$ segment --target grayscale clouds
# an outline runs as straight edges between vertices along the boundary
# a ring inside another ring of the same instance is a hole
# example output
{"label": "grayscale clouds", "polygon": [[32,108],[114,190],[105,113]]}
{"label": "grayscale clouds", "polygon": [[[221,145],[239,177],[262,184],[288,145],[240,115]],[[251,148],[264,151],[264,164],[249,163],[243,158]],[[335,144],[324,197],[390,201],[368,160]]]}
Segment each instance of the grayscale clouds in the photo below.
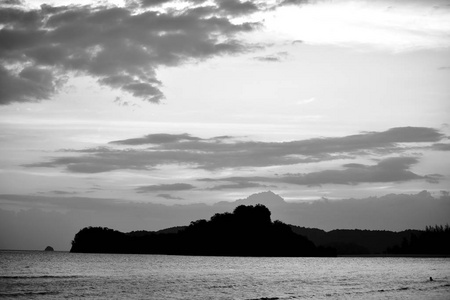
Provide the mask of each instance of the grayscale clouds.
{"label": "grayscale clouds", "polygon": [[[156,192],[163,191],[182,191],[194,189],[195,187],[189,184],[180,183],[176,183],[174,184],[165,184],[155,185],[143,186],[139,187],[136,189],[138,193],[142,193],[153,192],[158,191]],[[167,194],[163,194],[161,195],[165,195]]]}
{"label": "grayscale clouds", "polygon": [[[270,189],[287,199],[255,196],[257,201],[268,204],[274,216],[290,216],[284,222],[333,229],[341,227],[403,229],[436,224],[448,219],[449,211],[443,199],[431,212],[425,210],[438,194],[450,186],[450,127],[448,120],[450,36],[450,7],[447,0],[316,0],[92,0],[0,0],[0,193],[0,247],[44,249],[48,244],[59,248],[52,236],[69,241],[79,229],[86,226],[105,226],[124,231],[173,227],[234,208],[228,202]],[[395,214],[412,221],[400,224]],[[430,194],[411,195],[427,189]],[[256,204],[251,198],[239,203]]]}
{"label": "grayscale clouds", "polygon": [[157,194],[156,197],[157,197],[169,200],[184,200],[184,198],[172,196],[171,194],[163,193],[159,194]]}
{"label": "grayscale clouds", "polygon": [[287,52],[278,52],[270,55],[253,57],[255,58],[253,59],[263,62],[279,62],[284,60],[287,58],[288,54]]}
{"label": "grayscale clouds", "polygon": [[159,134],[149,134],[144,137],[140,138],[135,138],[110,142],[110,144],[132,145],[153,144],[158,144],[171,143],[175,142],[192,140],[196,141],[197,140],[202,140],[198,137],[194,137],[188,134],[166,134],[163,133]]}
{"label": "grayscale clouds", "polygon": [[402,182],[414,180],[425,180],[431,183],[438,183],[441,176],[438,174],[432,174],[423,176],[413,173],[408,169],[413,165],[418,163],[418,159],[414,157],[391,157],[382,160],[374,165],[366,165],[354,163],[342,165],[343,169],[337,170],[326,170],[303,174],[287,174],[275,177],[233,177],[217,179],[200,179],[200,181],[226,181],[232,183],[228,185],[219,185],[215,188],[223,188],[229,186],[233,188],[237,188],[241,185],[243,186],[255,184],[259,182],[285,183],[289,184],[309,186],[319,186],[327,184],[355,185],[362,183],[375,183],[398,182]]}
{"label": "grayscale clouds", "polygon": [[254,30],[259,24],[247,23],[234,24],[230,18],[257,11],[256,5],[250,2],[230,1],[222,1],[212,2],[206,6],[200,1],[194,1],[186,8],[178,9],[157,10],[152,8],[169,1],[143,1],[141,7],[130,5],[126,7],[83,5],[56,6],[42,5],[40,9],[29,9],[19,6],[8,6],[4,5],[0,7],[0,104],[9,104],[15,102],[36,101],[50,98],[67,79],[67,75],[76,75],[80,74],[92,76],[101,84],[129,93],[136,97],[157,103],[164,98],[156,73],[157,67],[178,65],[193,60],[202,60],[213,56],[240,52],[253,47],[237,39],[236,34]]}
{"label": "grayscale clouds", "polygon": [[[414,173],[409,169],[420,161],[417,155],[405,155],[410,150],[420,150],[419,143],[437,143],[446,137],[436,129],[423,127],[399,127],[380,132],[368,132],[340,137],[318,138],[281,142],[246,141],[227,136],[204,139],[186,134],[150,134],[140,138],[134,138],[110,142],[110,145],[129,146],[125,149],[118,149],[110,147],[103,147],[77,150],[66,149],[62,151],[75,155],[52,158],[48,161],[24,165],[28,167],[64,168],[67,172],[80,173],[97,173],[118,170],[150,170],[168,165],[178,165],[190,168],[211,171],[221,169],[238,169],[244,167],[265,167],[294,165],[343,159],[371,158],[375,155],[381,158],[374,164],[349,163],[342,165],[339,169],[325,170],[304,174],[289,174],[273,177],[236,177],[217,179],[215,180],[227,182],[209,188],[213,190],[232,188],[264,187],[263,182],[282,183],[310,186],[328,184],[342,184],[349,185],[362,183],[399,182],[414,180],[425,180],[431,183],[439,182],[439,175],[420,175]],[[138,192],[168,191],[190,189],[194,187],[186,184],[179,183],[171,185],[154,185],[137,188]]]}

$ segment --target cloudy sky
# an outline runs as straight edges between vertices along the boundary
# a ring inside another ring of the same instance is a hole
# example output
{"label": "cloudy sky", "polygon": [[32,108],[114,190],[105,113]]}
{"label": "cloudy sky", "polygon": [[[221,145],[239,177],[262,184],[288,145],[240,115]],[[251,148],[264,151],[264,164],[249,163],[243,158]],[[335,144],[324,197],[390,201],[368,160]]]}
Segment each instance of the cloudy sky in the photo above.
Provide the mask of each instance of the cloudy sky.
{"label": "cloudy sky", "polygon": [[[437,199],[450,189],[450,4],[448,0],[295,0],[261,1],[218,0],[38,1],[2,0],[0,8],[0,208],[3,214],[13,214],[3,226],[11,229],[21,213],[30,221],[34,215],[49,213],[69,214],[81,209],[94,220],[100,202],[139,212],[135,205],[174,205],[211,204],[245,198],[252,194],[270,190],[291,202],[376,197],[392,194],[417,195],[424,190]],[[131,219],[126,221],[130,228],[137,225]]]}

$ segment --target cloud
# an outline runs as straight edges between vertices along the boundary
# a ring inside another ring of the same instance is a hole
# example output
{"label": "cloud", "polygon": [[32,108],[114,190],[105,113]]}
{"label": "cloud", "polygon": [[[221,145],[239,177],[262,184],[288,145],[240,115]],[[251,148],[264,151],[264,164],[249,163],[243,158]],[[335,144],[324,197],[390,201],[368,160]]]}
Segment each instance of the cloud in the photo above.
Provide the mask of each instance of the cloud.
{"label": "cloud", "polygon": [[81,150],[83,151],[92,153],[91,155],[67,157],[56,158],[49,162],[39,163],[24,165],[28,167],[50,167],[65,166],[66,170],[73,173],[95,173],[108,172],[116,170],[124,170],[128,169],[135,170],[149,170],[153,169],[150,165],[154,166],[158,164],[156,157],[153,161],[147,161],[148,153],[134,150],[126,150],[122,151],[118,150],[100,150],[100,148]]}
{"label": "cloud", "polygon": [[156,6],[164,4],[169,2],[172,0],[141,0],[140,3],[142,7],[145,7]]}
{"label": "cloud", "polygon": [[375,165],[366,165],[353,163],[343,165],[344,169],[340,170],[328,170],[303,174],[295,174],[284,176],[279,179],[281,182],[299,185],[305,185],[310,186],[328,184],[339,184],[352,185],[362,183],[374,183],[397,182],[401,182],[422,179],[426,178],[409,171],[410,167],[418,162],[418,159],[413,157],[390,157],[382,160]]}
{"label": "cloud", "polygon": [[[61,77],[56,80],[51,69],[39,67],[25,67],[16,75],[11,74],[5,67],[0,65],[0,104],[6,104],[13,101],[21,102],[24,101],[36,101],[49,98],[59,87],[63,82],[65,78]],[[1,38],[1,32],[0,34],[0,40]]]}
{"label": "cloud", "polygon": [[442,143],[436,143],[432,145],[432,149],[434,150],[443,151],[450,151],[450,144]]}
{"label": "cloud", "polygon": [[415,194],[391,194],[379,197],[372,197],[356,199],[328,200],[324,200],[296,203],[291,203],[272,210],[273,218],[282,218],[285,222],[302,226],[320,228],[327,230],[340,229],[347,229],[392,230],[397,231],[409,229],[423,229],[431,224],[446,224],[450,216],[449,196],[433,197],[428,191],[423,191]]}
{"label": "cloud", "polygon": [[21,5],[23,4],[22,1],[23,0],[2,0],[0,4],[7,5]]}
{"label": "cloud", "polygon": [[271,55],[261,56],[254,57],[254,59],[259,61],[266,62],[279,62],[285,60],[288,54],[286,53],[288,52],[279,52]]}
{"label": "cloud", "polygon": [[217,185],[207,189],[208,190],[215,190],[234,189],[239,189],[256,188],[260,188],[258,187],[264,188],[275,187],[273,186],[269,186],[258,183],[246,181],[242,181],[244,182],[238,182],[227,184]]}
{"label": "cloud", "polygon": [[281,0],[280,6],[289,5],[295,5],[306,4],[310,1],[308,0],[283,0],[282,2]]}
{"label": "cloud", "polygon": [[219,8],[222,11],[228,14],[235,15],[240,15],[249,14],[258,11],[258,7],[252,2],[250,1],[230,0],[218,0]]}
{"label": "cloud", "polygon": [[166,184],[154,185],[142,186],[135,189],[139,193],[160,192],[158,191],[183,191],[190,190],[195,188],[195,186],[189,184],[181,183],[176,183],[174,184]]}
{"label": "cloud", "polygon": [[150,134],[145,136],[141,138],[136,138],[128,139],[124,140],[112,141],[108,144],[132,145],[154,144],[158,144],[171,143],[183,141],[197,141],[202,139],[192,136],[186,133],[182,134],[167,134],[161,133],[159,134]]}
{"label": "cloud", "polygon": [[156,195],[158,197],[163,198],[169,200],[184,200],[183,198],[179,197],[175,197],[169,194],[164,193]]}
{"label": "cloud", "polygon": [[57,211],[64,210],[79,209],[91,211],[109,210],[116,200],[103,198],[93,198],[72,196],[62,197],[58,193],[58,197],[43,195],[26,195],[6,194],[2,194],[0,197],[0,202],[12,204],[22,204],[25,206],[30,206],[34,208],[41,208],[52,209]]}
{"label": "cloud", "polygon": [[40,9],[27,9],[23,7],[0,7],[0,60],[2,66],[0,70],[0,104],[9,104],[15,102],[37,101],[50,98],[57,91],[68,75],[85,74],[97,79],[100,84],[129,93],[139,98],[152,102],[159,103],[164,97],[156,72],[158,67],[178,65],[193,60],[203,60],[214,56],[237,53],[253,47],[237,39],[236,34],[256,29],[258,24],[246,22],[235,24],[230,20],[233,16],[249,13],[257,9],[251,2],[219,1],[208,6],[208,13],[202,14],[198,12],[203,4],[191,5],[185,8],[161,10],[154,10],[150,4],[161,4],[169,1],[143,1],[144,10],[132,5],[123,7],[109,6],[80,5],[58,6],[42,5]]}
{"label": "cloud", "polygon": [[[111,142],[110,145],[142,146],[147,144],[152,146],[146,149],[138,148],[117,149],[108,147],[101,147],[77,150],[73,149],[66,149],[62,151],[76,153],[76,155],[51,158],[47,161],[23,165],[27,167],[45,167],[49,168],[62,167],[72,173],[92,173],[107,172],[117,170],[151,170],[157,167],[174,164],[187,167],[208,170],[231,168],[280,166],[345,159],[353,159],[360,156],[400,154],[417,147],[417,143],[438,142],[446,136],[434,128],[418,127],[399,127],[380,132],[364,132],[359,134],[340,137],[328,137],[280,142],[268,142],[241,140],[226,136],[204,139],[186,134],[150,134],[141,138],[134,138]],[[355,167],[346,166],[354,172],[358,172]]]}
{"label": "cloud", "polygon": [[50,191],[46,193],[44,192],[42,192],[42,194],[46,194],[49,193],[47,194],[62,195],[60,196],[65,195],[75,195],[79,193],[75,192],[71,192],[59,190],[52,190],[54,191]]}
{"label": "cloud", "polygon": [[380,160],[376,165],[367,165],[355,163],[343,164],[342,169],[334,170],[324,170],[316,172],[292,174],[290,173],[274,177],[253,176],[245,177],[233,177],[213,179],[199,179],[199,181],[213,182],[220,181],[226,181],[231,182],[230,186],[233,186],[258,184],[262,182],[279,183],[308,186],[319,186],[327,184],[350,185],[355,185],[365,183],[376,183],[403,182],[415,180],[424,180],[430,183],[437,183],[444,177],[438,174],[420,175],[414,173],[410,171],[410,167],[418,163],[418,159],[414,157],[391,157]]}

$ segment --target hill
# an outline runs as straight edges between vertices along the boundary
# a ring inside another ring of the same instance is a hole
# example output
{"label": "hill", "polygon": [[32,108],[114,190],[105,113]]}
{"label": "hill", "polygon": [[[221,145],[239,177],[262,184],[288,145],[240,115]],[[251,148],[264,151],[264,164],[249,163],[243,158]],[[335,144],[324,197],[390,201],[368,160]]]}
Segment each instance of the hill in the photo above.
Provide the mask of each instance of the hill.
{"label": "hill", "polygon": [[306,237],[312,241],[315,245],[335,248],[338,255],[354,255],[377,254],[383,254],[390,248],[400,245],[405,240],[409,240],[414,235],[420,235],[421,231],[415,230],[409,230],[398,232],[379,230],[339,229],[326,232],[326,231],[320,229],[295,226],[291,225],[293,232]]}
{"label": "hill", "polygon": [[123,233],[109,228],[93,227],[88,227],[79,231],[72,242],[71,252],[96,253],[131,253],[154,254],[199,255],[230,256],[335,256],[336,254],[332,248],[318,247],[305,237],[294,233],[290,226],[279,221],[272,222],[270,217],[271,213],[264,205],[259,204],[254,206],[239,205],[232,213],[216,214],[207,221],[203,219],[195,221],[185,228],[173,228],[157,232],[136,231],[128,233]]}
{"label": "hill", "polygon": [[173,227],[156,231],[135,231],[124,233],[111,229],[99,227],[88,227],[79,231],[72,242],[71,252],[139,253],[158,254],[252,256],[310,256],[341,255],[395,254],[448,255],[450,251],[446,242],[449,237],[450,230],[448,226],[427,227],[426,231],[414,230],[408,230],[397,232],[382,230],[336,229],[328,232],[320,229],[288,225],[279,221],[271,222],[271,213],[267,207],[260,204],[253,205],[241,205],[235,208],[232,214],[228,212],[215,214],[209,221],[202,219],[193,222],[188,226]]}

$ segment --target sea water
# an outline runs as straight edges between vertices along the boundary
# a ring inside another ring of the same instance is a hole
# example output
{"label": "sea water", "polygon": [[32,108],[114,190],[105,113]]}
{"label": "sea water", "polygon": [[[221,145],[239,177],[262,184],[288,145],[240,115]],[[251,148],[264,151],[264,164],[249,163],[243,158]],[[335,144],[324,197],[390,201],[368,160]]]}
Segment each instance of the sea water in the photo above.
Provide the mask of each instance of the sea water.
{"label": "sea water", "polygon": [[450,299],[450,258],[350,257],[324,258],[207,257],[191,256],[137,255],[107,254],[80,254],[63,252],[13,251],[0,251],[0,298],[17,299],[158,299]]}

